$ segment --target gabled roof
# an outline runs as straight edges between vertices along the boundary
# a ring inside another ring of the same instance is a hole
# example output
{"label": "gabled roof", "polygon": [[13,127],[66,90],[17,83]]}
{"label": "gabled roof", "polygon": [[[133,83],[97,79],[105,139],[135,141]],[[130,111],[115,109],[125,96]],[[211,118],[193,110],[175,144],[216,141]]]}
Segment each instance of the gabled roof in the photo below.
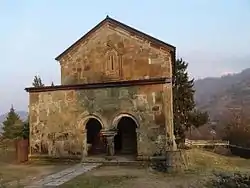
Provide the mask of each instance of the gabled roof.
{"label": "gabled roof", "polygon": [[98,24],[83,36],[70,46],[63,52],[54,59],[58,61],[64,54],[65,54],[80,42],[86,38],[92,33],[94,32],[102,26],[107,23],[109,23],[121,28],[129,32],[134,35],[136,35],[145,39],[156,45],[158,45],[166,48],[173,52],[175,52],[175,47],[171,45],[153,37],[135,29],[129,26],[107,16],[107,17]]}

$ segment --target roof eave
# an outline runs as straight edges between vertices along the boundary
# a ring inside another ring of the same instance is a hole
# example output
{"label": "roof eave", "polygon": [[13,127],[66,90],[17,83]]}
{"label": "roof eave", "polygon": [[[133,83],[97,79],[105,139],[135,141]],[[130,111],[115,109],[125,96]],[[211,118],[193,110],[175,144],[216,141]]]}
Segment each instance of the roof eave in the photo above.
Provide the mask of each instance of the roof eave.
{"label": "roof eave", "polygon": [[25,91],[30,93],[37,92],[46,92],[62,90],[78,90],[95,89],[108,88],[119,87],[117,88],[124,87],[137,86],[150,85],[163,84],[172,82],[172,78],[165,77],[162,77],[158,78],[152,78],[146,79],[132,80],[114,81],[102,83],[93,83],[83,84],[63,85],[51,86],[37,87],[33,87],[25,88]]}
{"label": "roof eave", "polygon": [[56,61],[60,61],[60,58],[72,48],[80,42],[89,35],[96,30],[105,23],[105,22],[107,18],[106,18],[99,23],[93,28],[90,30],[85,34],[77,40],[67,48],[60,54],[55,58]]}

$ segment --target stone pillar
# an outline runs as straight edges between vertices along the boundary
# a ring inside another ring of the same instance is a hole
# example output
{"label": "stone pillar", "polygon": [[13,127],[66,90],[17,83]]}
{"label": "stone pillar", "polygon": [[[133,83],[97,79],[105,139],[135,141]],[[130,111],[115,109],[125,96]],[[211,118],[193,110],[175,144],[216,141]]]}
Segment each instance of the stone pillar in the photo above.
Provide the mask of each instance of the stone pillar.
{"label": "stone pillar", "polygon": [[110,156],[114,156],[115,152],[114,143],[114,135],[110,136],[108,136],[106,137],[107,141],[107,155]]}
{"label": "stone pillar", "polygon": [[172,88],[172,84],[170,83],[165,83],[163,89],[163,97],[164,113],[165,119],[166,137],[166,150],[168,151],[173,150],[177,150],[177,149],[175,141],[174,133],[173,118],[173,103]]}
{"label": "stone pillar", "polygon": [[107,155],[109,156],[113,156],[115,154],[114,141],[114,136],[118,133],[115,131],[107,131],[103,130],[102,133],[105,137],[107,141]]}
{"label": "stone pillar", "polygon": [[139,128],[137,128],[136,131],[137,145],[137,156],[135,157],[139,160],[144,157],[142,157],[141,148],[141,144],[144,144],[142,142],[141,133]]}
{"label": "stone pillar", "polygon": [[88,151],[87,138],[87,132],[85,131],[83,131],[83,144],[82,142],[83,146],[82,156],[85,157],[88,155]]}

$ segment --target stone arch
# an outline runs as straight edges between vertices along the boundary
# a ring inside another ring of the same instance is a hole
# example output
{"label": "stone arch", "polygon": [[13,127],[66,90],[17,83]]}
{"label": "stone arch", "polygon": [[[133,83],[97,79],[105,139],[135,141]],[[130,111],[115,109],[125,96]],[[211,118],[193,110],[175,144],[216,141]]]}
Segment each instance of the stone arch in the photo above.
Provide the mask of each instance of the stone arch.
{"label": "stone arch", "polygon": [[82,116],[80,116],[79,120],[80,118],[80,120],[78,124],[78,128],[79,127],[84,131],[86,131],[86,125],[90,118],[91,120],[91,118],[96,119],[101,125],[103,130],[104,126],[105,127],[103,122],[103,118],[101,118],[101,116],[93,114],[87,114],[89,115],[85,115],[82,119]]}
{"label": "stone arch", "polygon": [[102,141],[101,131],[104,127],[103,121],[102,120],[99,116],[91,114],[90,114],[86,116],[80,121],[81,130],[82,128],[84,135],[84,149],[85,149],[84,153],[88,155],[91,155],[103,153],[105,152],[105,146],[103,140]]}
{"label": "stone arch", "polygon": [[112,128],[117,129],[117,126],[119,122],[121,119],[121,118],[126,117],[131,118],[136,124],[137,128],[140,128],[140,125],[136,117],[133,115],[129,113],[121,113],[117,115],[116,115],[112,122]]}
{"label": "stone arch", "polygon": [[129,154],[136,155],[137,153],[137,131],[139,127],[139,124],[137,120],[133,115],[127,113],[123,113],[116,116],[113,121],[113,128],[117,130],[117,134],[115,135],[114,140],[115,153],[118,154]]}

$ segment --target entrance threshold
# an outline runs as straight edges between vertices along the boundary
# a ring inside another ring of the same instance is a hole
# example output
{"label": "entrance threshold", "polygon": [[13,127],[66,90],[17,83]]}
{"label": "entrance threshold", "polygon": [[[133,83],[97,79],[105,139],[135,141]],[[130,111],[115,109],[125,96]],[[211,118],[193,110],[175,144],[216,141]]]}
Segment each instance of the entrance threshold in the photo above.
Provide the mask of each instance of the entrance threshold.
{"label": "entrance threshold", "polygon": [[133,166],[144,167],[148,167],[148,161],[138,161],[135,156],[128,156],[124,155],[124,156],[119,155],[112,156],[100,155],[96,156],[97,155],[93,156],[89,156],[85,157],[80,161],[83,163],[102,163],[102,166]]}
{"label": "entrance threshold", "polygon": [[123,163],[138,162],[136,159],[136,157],[131,155],[116,155],[112,156],[102,155],[96,155],[92,156],[89,156],[82,158],[82,162],[89,162],[94,163],[99,162],[104,163],[108,162],[109,163]]}

